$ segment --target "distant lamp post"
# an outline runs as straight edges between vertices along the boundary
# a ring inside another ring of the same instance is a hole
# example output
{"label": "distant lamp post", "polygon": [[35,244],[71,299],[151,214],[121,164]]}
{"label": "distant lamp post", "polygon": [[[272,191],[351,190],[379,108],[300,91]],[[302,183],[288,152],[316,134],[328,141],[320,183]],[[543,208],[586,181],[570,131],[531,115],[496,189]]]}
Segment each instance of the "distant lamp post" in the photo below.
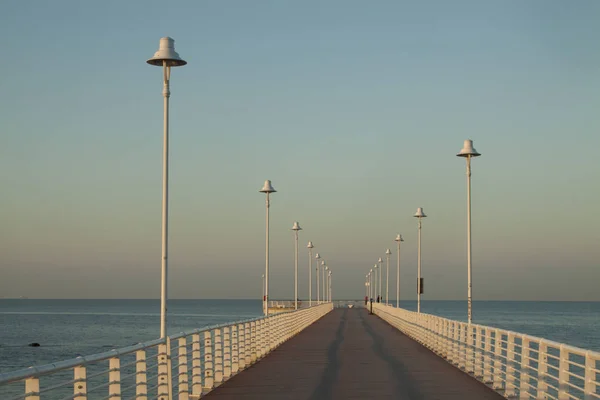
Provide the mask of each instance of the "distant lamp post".
{"label": "distant lamp post", "polygon": [[399,308],[400,294],[400,242],[404,241],[401,235],[399,234],[398,234],[395,240],[397,243],[397,282],[396,294],[397,302],[396,307]]}
{"label": "distant lamp post", "polygon": [[418,218],[418,278],[417,289],[418,295],[417,312],[420,313],[421,303],[421,295],[423,292],[423,280],[421,277],[421,236],[422,218],[428,217],[424,214],[422,206],[421,208],[420,206],[414,216],[414,217]]}
{"label": "distant lamp post", "polygon": [[375,286],[374,291],[375,297],[374,295],[376,303],[377,301],[377,300],[380,295],[378,292],[378,276],[382,274],[379,273],[378,275],[378,264],[375,264],[374,267]]}
{"label": "distant lamp post", "polygon": [[163,174],[162,223],[162,241],[161,274],[161,309],[160,332],[161,338],[166,338],[166,326],[167,304],[168,295],[167,291],[168,273],[168,267],[167,263],[168,257],[168,184],[169,174],[168,170],[169,164],[169,113],[170,81],[171,67],[183,66],[187,64],[174,49],[174,40],[169,37],[162,37],[159,43],[159,49],[151,59],[147,60],[148,64],[161,67],[163,68],[163,89],[162,93],[164,100],[163,153]]}
{"label": "distant lamp post", "polygon": [[262,291],[261,298],[264,299],[265,293],[265,276],[263,273],[261,278],[262,286]]}
{"label": "distant lamp post", "polygon": [[379,290],[380,302],[383,303],[382,280],[383,276],[383,271],[382,264],[383,262],[381,257],[378,258],[379,272]]}
{"label": "distant lamp post", "polygon": [[465,140],[464,145],[460,152],[456,155],[466,159],[467,190],[467,257],[468,279],[468,323],[472,323],[472,258],[471,235],[471,158],[480,156],[481,154],[476,151],[473,147],[473,140]]}
{"label": "distant lamp post", "polygon": [[326,284],[325,279],[325,272],[327,268],[326,264],[324,260],[322,260],[321,263],[322,278],[321,282],[322,290],[322,302],[326,302],[325,291]]}
{"label": "distant lamp post", "polygon": [[387,260],[386,265],[387,263],[386,274],[386,305],[389,304],[389,270],[390,258],[391,252],[389,248],[385,252]]}
{"label": "distant lamp post", "polygon": [[329,283],[328,288],[329,302],[332,302],[333,297],[332,296],[332,271],[329,271]]}
{"label": "distant lamp post", "polygon": [[309,284],[309,289],[308,293],[309,299],[309,307],[312,306],[312,250],[314,247],[311,241],[309,241],[307,245],[309,255],[308,260],[309,258],[308,278]]}
{"label": "distant lamp post", "polygon": [[266,194],[266,245],[265,268],[265,289],[263,301],[263,305],[264,315],[268,317],[268,309],[269,287],[269,218],[270,198],[270,194],[277,192],[272,186],[270,180],[266,180],[263,187],[260,191],[261,192]]}
{"label": "distant lamp post", "polygon": [[320,283],[319,264],[319,259],[321,258],[318,252],[315,256],[316,264],[316,273],[317,289],[317,304],[320,304],[321,301],[320,296]]}
{"label": "distant lamp post", "polygon": [[290,229],[294,231],[295,239],[295,255],[294,286],[294,296],[295,310],[299,309],[298,308],[298,231],[302,229],[297,221],[293,223],[293,227]]}
{"label": "distant lamp post", "polygon": [[329,291],[328,282],[328,274],[329,270],[328,266],[325,265],[324,270],[324,292],[323,297],[326,302],[328,302],[328,289]]}
{"label": "distant lamp post", "polygon": [[369,277],[370,295],[370,297],[369,295],[370,300],[374,298],[373,287],[373,282],[374,278],[373,273],[373,269],[371,269],[370,268]]}

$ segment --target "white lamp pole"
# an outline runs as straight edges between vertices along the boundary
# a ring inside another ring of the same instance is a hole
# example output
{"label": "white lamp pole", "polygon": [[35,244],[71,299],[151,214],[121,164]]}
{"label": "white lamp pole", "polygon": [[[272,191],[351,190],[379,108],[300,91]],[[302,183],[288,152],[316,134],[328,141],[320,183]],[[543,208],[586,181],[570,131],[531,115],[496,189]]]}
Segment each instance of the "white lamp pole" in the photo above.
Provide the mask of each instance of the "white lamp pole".
{"label": "white lamp pole", "polygon": [[325,288],[324,286],[325,291],[324,296],[325,301],[328,302],[329,300],[329,276],[328,274],[329,270],[328,266],[325,266],[324,273],[325,274],[324,276]]}
{"label": "white lamp pole", "polygon": [[[262,286],[262,290],[261,299],[264,299],[265,293],[265,276],[263,273],[261,278]],[[264,305],[263,306],[264,308]]]}
{"label": "white lamp pole", "polygon": [[379,296],[378,289],[378,276],[381,274],[378,274],[378,266],[376,263],[374,266],[375,282],[374,295],[376,303],[377,301],[377,297]]}
{"label": "white lamp pole", "polygon": [[295,310],[299,309],[298,308],[298,231],[303,229],[299,225],[297,221],[293,223],[293,227],[290,229],[294,231],[295,237],[295,260],[294,281],[294,298]]}
{"label": "white lamp pole", "polygon": [[387,260],[386,277],[386,305],[389,304],[389,270],[390,258],[391,252],[389,248],[386,251],[386,256]]}
{"label": "white lamp pole", "polygon": [[170,79],[171,67],[183,66],[187,64],[175,51],[174,46],[174,40],[169,37],[162,37],[159,43],[159,49],[151,59],[147,60],[148,64],[161,67],[163,68],[163,82],[164,114],[163,155],[163,187],[162,210],[162,241],[161,274],[161,311],[160,332],[161,338],[166,337],[166,322],[168,291],[167,293],[168,273],[168,183],[169,175],[168,171],[169,163],[169,109],[170,87]]}
{"label": "white lamp pole", "polygon": [[263,301],[263,305],[264,315],[268,317],[268,313],[269,279],[269,219],[270,197],[270,193],[273,193],[277,191],[272,187],[270,180],[266,180],[263,187],[260,191],[261,192],[266,194],[266,240],[265,273],[265,291]]}
{"label": "white lamp pole", "polygon": [[319,259],[321,258],[318,252],[315,256],[316,264],[316,269],[317,293],[317,304],[320,304],[321,301],[320,296],[320,283],[319,264]]}
{"label": "white lamp pole", "polygon": [[324,302],[326,301],[325,292],[325,287],[326,283],[325,280],[325,276],[326,264],[324,260],[321,261],[322,279],[321,283],[322,289],[322,301]]}
{"label": "white lamp pole", "polygon": [[421,295],[423,291],[422,289],[421,266],[421,234],[422,218],[425,218],[426,216],[423,211],[423,207],[419,207],[414,217],[418,217],[418,276],[417,291],[418,299],[417,308],[417,312],[420,313],[421,299]]}
{"label": "white lamp pole", "polygon": [[310,240],[307,245],[309,256],[308,280],[309,286],[309,290],[308,294],[309,298],[309,307],[312,306],[312,248],[315,248]]}
{"label": "white lamp pole", "polygon": [[466,158],[467,191],[467,257],[468,279],[468,323],[472,323],[472,259],[471,236],[471,158],[480,156],[481,154],[476,151],[473,147],[473,140],[465,140],[463,148],[457,155],[457,156]]}
{"label": "white lamp pole", "polygon": [[329,287],[328,293],[329,297],[329,302],[332,302],[332,271],[329,271],[329,283],[328,287]]}
{"label": "white lamp pole", "polygon": [[378,258],[379,272],[379,287],[380,303],[383,303],[383,296],[382,287],[383,273],[382,264],[383,262],[381,257]]}
{"label": "white lamp pole", "polygon": [[396,294],[397,302],[396,307],[399,308],[400,294],[400,244],[403,240],[402,235],[398,234],[395,240],[397,243],[397,287]]}
{"label": "white lamp pole", "polygon": [[370,269],[369,276],[369,281],[370,293],[369,300],[373,299],[374,295],[373,294],[373,269]]}

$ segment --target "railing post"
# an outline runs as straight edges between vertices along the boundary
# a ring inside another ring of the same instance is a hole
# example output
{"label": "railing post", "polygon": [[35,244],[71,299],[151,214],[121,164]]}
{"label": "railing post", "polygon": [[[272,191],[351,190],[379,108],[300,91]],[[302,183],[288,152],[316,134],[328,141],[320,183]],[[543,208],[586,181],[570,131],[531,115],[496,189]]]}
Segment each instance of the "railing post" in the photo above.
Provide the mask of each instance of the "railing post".
{"label": "railing post", "polygon": [[585,400],[590,400],[593,398],[592,395],[596,394],[596,386],[595,381],[597,376],[595,371],[596,367],[596,360],[592,356],[591,351],[587,351],[585,355],[585,379],[584,388]]}
{"label": "railing post", "polygon": [[[502,351],[504,347],[503,343],[502,334],[499,329],[495,329],[494,340],[494,359],[493,366],[494,364],[493,375],[493,388],[496,390],[502,389],[503,385],[502,374],[502,363],[503,365]],[[507,378],[508,373],[504,374]],[[507,360],[508,358],[508,350],[507,352]]]}
{"label": "railing post", "polygon": [[74,378],[74,395],[73,400],[87,400],[87,387],[86,370],[85,366],[77,366],[73,368]]}
{"label": "railing post", "polygon": [[178,340],[178,400],[189,400],[189,385],[188,378],[187,355],[187,338],[183,337]]}
{"label": "railing post", "polygon": [[239,370],[239,355],[238,332],[238,326],[239,325],[235,324],[231,326],[231,374],[236,374]]}
{"label": "railing post", "polygon": [[257,322],[253,320],[250,324],[251,338],[251,363],[254,364],[257,360],[257,349],[256,326]]}
{"label": "railing post", "polygon": [[212,336],[211,331],[205,331],[204,334],[204,386],[207,390],[211,390],[214,386],[213,361],[212,340]]}
{"label": "railing post", "polygon": [[245,369],[245,356],[246,352],[245,347],[245,330],[244,325],[243,323],[238,325],[238,352],[239,356],[238,367],[238,371],[241,371]]}
{"label": "railing post", "polygon": [[483,379],[484,383],[488,384],[493,383],[492,372],[492,336],[491,338],[492,333],[492,329],[486,326],[485,331],[485,338],[484,361],[484,366]]}
{"label": "railing post", "polygon": [[265,346],[265,351],[264,353],[265,355],[271,352],[272,348],[272,336],[273,334],[272,329],[273,325],[272,323],[273,317],[268,317],[264,319],[265,323],[264,330],[265,328],[265,338],[264,342]]}
{"label": "railing post", "polygon": [[475,325],[475,338],[474,342],[475,348],[473,353],[474,355],[474,375],[477,377],[483,377],[483,363],[482,358],[484,355],[484,349],[481,330],[481,327]]}
{"label": "railing post", "polygon": [[548,367],[547,364],[547,346],[542,339],[538,345],[538,375],[537,384],[538,398],[546,398],[547,386],[545,379],[547,374]]}
{"label": "railing post", "polygon": [[170,340],[167,336],[165,343],[158,345],[158,373],[157,377],[158,383],[157,394],[159,400],[170,400],[169,385],[169,369],[167,349],[167,344]]}
{"label": "railing post", "polygon": [[461,362],[461,355],[460,351],[461,347],[460,342],[460,333],[459,328],[460,324],[456,321],[452,321],[453,331],[453,359],[452,361],[454,365],[459,366],[460,366]]}
{"label": "railing post", "polygon": [[120,370],[120,361],[119,357],[109,358],[109,398],[112,400],[121,400],[121,393]]}
{"label": "railing post", "polygon": [[25,400],[40,400],[39,390],[39,378],[37,377],[32,377],[25,380]]}
{"label": "railing post", "polygon": [[200,397],[202,393],[202,378],[201,355],[201,351],[200,334],[193,334],[192,337],[192,395],[196,397]]}
{"label": "railing post", "polygon": [[507,348],[506,374],[506,389],[505,396],[514,396],[516,387],[515,386],[515,348],[515,335],[510,331],[507,336],[508,341]]}
{"label": "railing post", "polygon": [[221,328],[215,328],[214,331],[214,380],[216,387],[223,382],[223,362],[222,343]]}
{"label": "railing post", "polygon": [[146,350],[138,350],[136,353],[136,400],[147,400],[147,373]]}
{"label": "railing post", "polygon": [[246,323],[244,324],[245,336],[245,340],[244,344],[245,348],[245,367],[246,367],[252,364],[252,349],[251,351],[252,343],[250,323]]}
{"label": "railing post", "polygon": [[521,357],[520,380],[520,386],[519,395],[520,399],[529,399],[530,377],[529,367],[530,365],[529,359],[530,355],[529,346],[530,346],[529,339],[523,336],[521,339]]}
{"label": "railing post", "polygon": [[224,351],[223,360],[224,360],[223,367],[223,380],[227,380],[231,375],[231,346],[230,331],[230,327],[223,327],[223,353]]}
{"label": "railing post", "polygon": [[467,329],[466,340],[466,371],[469,373],[474,373],[475,369],[475,350],[474,352],[475,344],[475,338],[473,332],[473,326],[470,324],[466,324]]}
{"label": "railing post", "polygon": [[558,400],[565,400],[569,399],[568,380],[569,382],[569,352],[562,343],[560,346],[560,352],[559,375],[559,385]]}

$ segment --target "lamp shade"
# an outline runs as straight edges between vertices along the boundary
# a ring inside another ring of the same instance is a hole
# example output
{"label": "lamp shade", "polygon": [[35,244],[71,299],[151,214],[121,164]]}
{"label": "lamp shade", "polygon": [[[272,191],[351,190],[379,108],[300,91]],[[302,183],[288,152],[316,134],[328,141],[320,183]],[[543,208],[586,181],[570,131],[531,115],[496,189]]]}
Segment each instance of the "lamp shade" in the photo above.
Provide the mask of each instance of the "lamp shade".
{"label": "lamp shade", "polygon": [[476,157],[482,155],[476,151],[473,147],[473,141],[469,139],[464,141],[464,143],[463,147],[457,155],[457,156],[462,157],[469,157],[467,156]]}
{"label": "lamp shade", "polygon": [[419,207],[416,212],[414,216],[415,217],[422,218],[427,217],[424,213],[424,212],[422,207]]}
{"label": "lamp shade", "polygon": [[155,53],[153,57],[146,61],[148,64],[158,66],[163,66],[163,62],[166,61],[166,65],[172,67],[183,66],[187,64],[187,62],[180,58],[179,54],[175,51],[174,44],[174,40],[169,37],[164,37],[160,39],[159,50]]}
{"label": "lamp shade", "polygon": [[401,235],[399,233],[395,239],[396,242],[400,242],[404,241]]}
{"label": "lamp shade", "polygon": [[311,249],[314,248],[314,247],[311,241],[309,241],[307,245],[307,248]]}
{"label": "lamp shade", "polygon": [[290,229],[293,230],[298,231],[303,229],[300,227],[298,222],[297,221],[293,223],[293,227]]}
{"label": "lamp shade", "polygon": [[268,193],[272,193],[277,191],[272,187],[271,182],[270,180],[266,180],[263,187],[259,192]]}

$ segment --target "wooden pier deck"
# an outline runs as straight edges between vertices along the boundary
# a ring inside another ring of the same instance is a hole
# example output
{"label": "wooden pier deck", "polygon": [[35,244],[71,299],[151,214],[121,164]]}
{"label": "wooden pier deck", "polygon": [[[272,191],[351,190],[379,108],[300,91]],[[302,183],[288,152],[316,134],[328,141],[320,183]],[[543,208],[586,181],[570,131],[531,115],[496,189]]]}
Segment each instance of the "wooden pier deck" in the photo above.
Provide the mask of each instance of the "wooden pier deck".
{"label": "wooden pier deck", "polygon": [[367,310],[362,309],[335,309],[295,337],[286,342],[250,368],[233,377],[209,393],[206,397],[212,399],[390,399],[422,400],[437,399],[473,400],[504,399],[501,395],[454,367],[376,316],[368,314]]}

